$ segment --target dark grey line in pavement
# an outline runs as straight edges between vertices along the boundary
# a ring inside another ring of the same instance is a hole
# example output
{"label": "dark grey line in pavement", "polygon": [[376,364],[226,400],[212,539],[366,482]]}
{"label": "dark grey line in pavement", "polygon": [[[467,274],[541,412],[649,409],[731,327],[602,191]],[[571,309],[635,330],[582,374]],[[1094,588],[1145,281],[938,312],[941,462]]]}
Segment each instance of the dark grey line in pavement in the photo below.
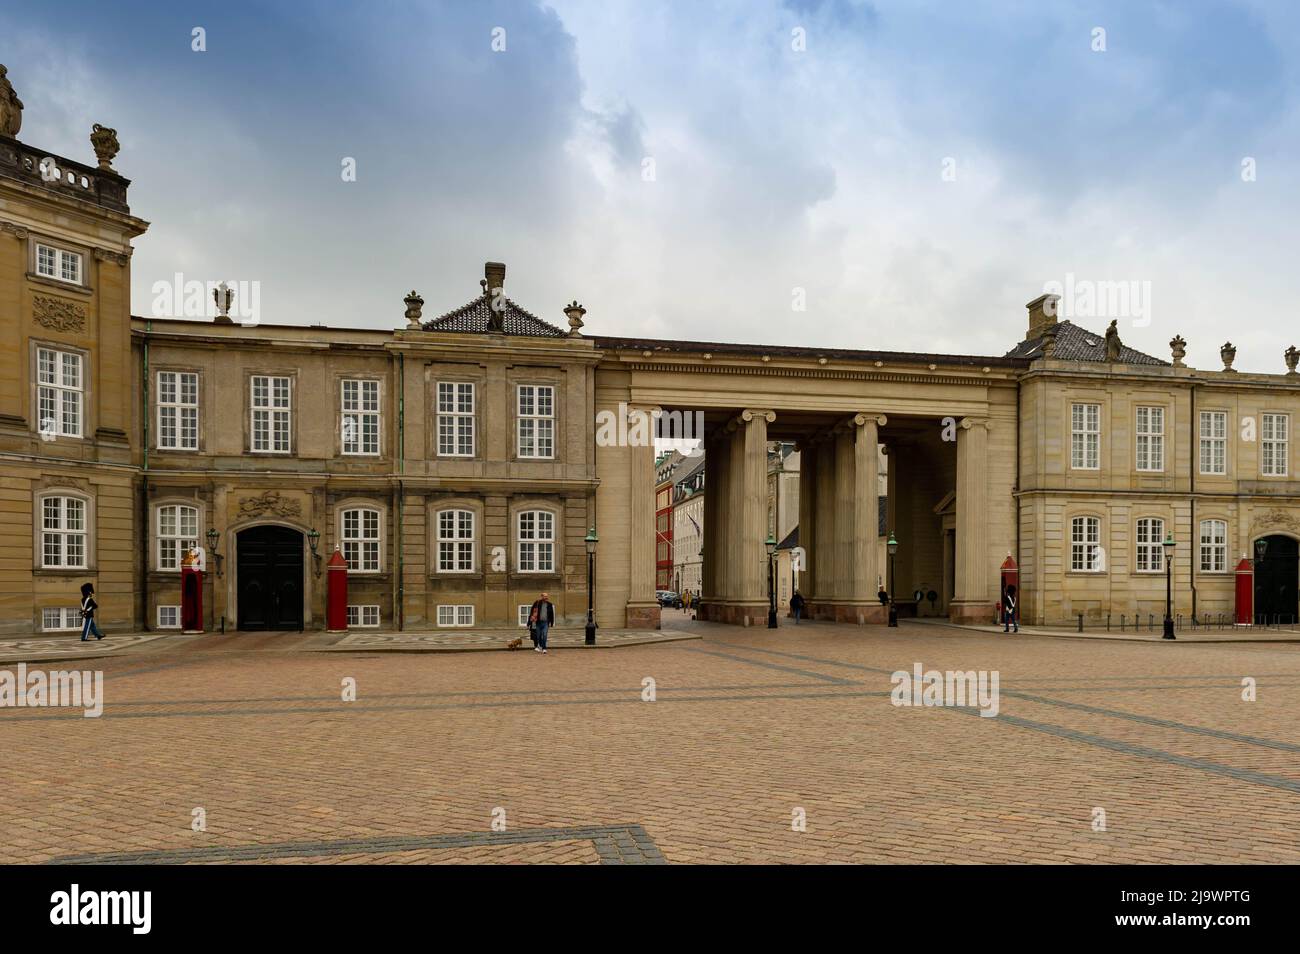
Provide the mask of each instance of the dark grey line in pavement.
{"label": "dark grey line in pavement", "polygon": [[889,697],[889,691],[832,692],[837,686],[804,686],[806,691],[747,695],[721,695],[671,696],[653,703],[641,701],[639,690],[632,692],[630,698],[577,700],[525,700],[494,702],[435,703],[426,705],[368,706],[351,703],[338,702],[330,706],[157,712],[115,712],[111,706],[106,706],[102,717],[86,720],[79,710],[71,710],[76,714],[59,714],[39,715],[32,714],[0,715],[0,726],[7,722],[77,720],[97,723],[113,719],[151,719],[312,714],[346,715],[350,713],[371,714],[433,710],[612,705],[661,705],[666,702],[679,703],[724,701],[762,701],[776,699],[807,699]]}
{"label": "dark grey line in pavement", "polygon": [[1003,690],[1002,695],[1094,714],[1123,719],[1164,728],[1286,751],[1300,752],[1300,745],[1234,733],[1126,712],[1047,698],[1019,691]]}
{"label": "dark grey line in pavement", "polygon": [[[200,656],[196,656],[145,668],[105,674],[105,681],[109,680],[154,673],[190,665],[209,660],[216,657]],[[88,660],[69,660],[69,662],[83,663]],[[57,663],[47,663],[51,667]],[[120,659],[122,657],[107,657]]]}
{"label": "dark grey line in pavement", "polygon": [[891,674],[898,670],[890,670],[857,664],[825,659],[808,655],[760,648],[735,643],[718,641],[718,644],[737,649],[794,659],[829,666],[876,673]]}
{"label": "dark grey line in pavement", "polygon": [[[981,721],[1002,722],[1055,736],[1059,738],[1091,745],[1117,752],[1228,777],[1238,780],[1293,792],[1300,792],[1300,781],[1239,768],[1203,759],[1181,755],[1048,724],[1000,713],[997,717]],[[966,707],[942,707],[949,710],[979,716],[980,709]]]}
{"label": "dark grey line in pavement", "polygon": [[[1213,690],[1241,690],[1240,681],[1228,684],[1162,685],[1117,686],[1076,686],[1064,687],[1031,685],[1020,688],[1026,690],[1049,691],[1055,693],[1074,693],[1093,692],[1102,693],[1127,692],[1172,691]],[[1297,684],[1271,681],[1267,685],[1271,687],[1294,688]]]}
{"label": "dark grey line in pavement", "polygon": [[642,826],[637,823],[586,827],[521,829],[503,832],[476,832],[428,836],[398,836],[314,842],[284,842],[261,845],[228,846],[61,856],[47,861],[49,865],[86,864],[179,864],[197,862],[267,861],[327,855],[374,854],[427,850],[440,850],[570,841],[591,841],[602,864],[667,864],[666,859]]}
{"label": "dark grey line in pavement", "polygon": [[[746,658],[730,653],[679,644],[674,644],[673,648],[683,651],[706,654],[747,665],[776,670],[834,684],[849,685],[849,681],[836,677],[814,672]],[[736,644],[722,644],[731,646]]]}
{"label": "dark grey line in pavement", "polygon": [[[365,692],[365,699],[438,698],[453,698],[483,696],[534,696],[629,693],[627,686],[582,689],[476,690],[436,692],[378,693]],[[131,706],[139,707],[185,705],[225,705],[288,702],[329,702],[338,699],[337,695],[314,695],[205,699],[143,700],[117,701],[113,703],[114,707]],[[806,682],[788,683],[700,686],[658,685],[658,693],[744,691],[773,689],[807,688]],[[635,691],[640,692],[639,684]]]}

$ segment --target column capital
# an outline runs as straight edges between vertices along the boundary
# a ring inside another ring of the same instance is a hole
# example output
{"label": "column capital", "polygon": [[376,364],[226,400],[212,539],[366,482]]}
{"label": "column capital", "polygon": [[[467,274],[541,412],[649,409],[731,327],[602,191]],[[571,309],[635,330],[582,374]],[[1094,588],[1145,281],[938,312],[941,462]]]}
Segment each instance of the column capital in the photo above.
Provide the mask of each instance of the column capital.
{"label": "column capital", "polygon": [[877,414],[869,412],[860,412],[852,418],[854,425],[860,427],[865,425],[870,422],[874,422],[877,426],[884,427],[887,423],[887,416],[883,414]]}
{"label": "column capital", "polygon": [[15,223],[4,221],[0,221],[0,233],[7,233],[11,234],[20,241],[27,240],[29,233],[27,227]]}
{"label": "column capital", "polygon": [[625,406],[627,418],[629,422],[636,416],[647,414],[653,417],[662,413],[662,409],[657,405],[628,402]]}
{"label": "column capital", "polygon": [[765,419],[767,423],[771,423],[775,421],[776,415],[774,411],[766,409],[757,409],[749,408],[742,411],[739,416],[740,419],[747,423],[751,421],[756,417],[761,417]]}
{"label": "column capital", "polygon": [[988,418],[970,417],[964,417],[959,423],[959,427],[963,430],[968,430],[975,426],[979,426],[986,429],[991,426],[991,422]]}

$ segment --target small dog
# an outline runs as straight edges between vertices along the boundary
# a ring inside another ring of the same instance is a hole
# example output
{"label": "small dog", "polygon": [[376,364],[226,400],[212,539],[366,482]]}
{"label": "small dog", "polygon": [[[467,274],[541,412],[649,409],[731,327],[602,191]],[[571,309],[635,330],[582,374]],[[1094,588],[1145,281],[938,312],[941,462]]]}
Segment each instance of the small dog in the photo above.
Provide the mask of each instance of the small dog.
{"label": "small dog", "polygon": [[509,650],[516,650],[522,647],[522,637],[519,637],[512,640],[507,643],[506,648]]}

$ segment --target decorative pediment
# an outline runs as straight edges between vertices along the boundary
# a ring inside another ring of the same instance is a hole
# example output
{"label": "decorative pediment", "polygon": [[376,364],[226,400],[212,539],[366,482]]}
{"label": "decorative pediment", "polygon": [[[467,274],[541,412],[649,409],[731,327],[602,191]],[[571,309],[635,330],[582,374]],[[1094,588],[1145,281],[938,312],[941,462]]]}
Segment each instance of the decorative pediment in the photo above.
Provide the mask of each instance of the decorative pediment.
{"label": "decorative pediment", "polygon": [[1273,532],[1284,531],[1300,537],[1300,520],[1292,512],[1279,508],[1272,508],[1256,514],[1251,524],[1250,538],[1255,539]]}

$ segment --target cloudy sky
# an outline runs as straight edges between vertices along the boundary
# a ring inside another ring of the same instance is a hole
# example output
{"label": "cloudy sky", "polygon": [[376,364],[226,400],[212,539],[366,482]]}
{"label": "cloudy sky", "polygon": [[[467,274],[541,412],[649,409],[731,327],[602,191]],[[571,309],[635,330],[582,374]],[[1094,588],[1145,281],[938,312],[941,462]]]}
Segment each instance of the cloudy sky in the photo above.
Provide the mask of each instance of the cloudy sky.
{"label": "cloudy sky", "polygon": [[[153,223],[133,256],[134,312],[152,313],[154,284],[180,272],[188,279],[260,282],[263,322],[388,327],[403,324],[403,294],[418,288],[431,317],[475,297],[485,259],[507,262],[506,293],[524,307],[563,326],[562,305],[576,297],[586,306],[589,333],[1001,355],[1024,335],[1025,303],[1055,282],[1076,289],[1064,307],[1086,310],[1086,289],[1121,282],[1133,292],[1123,314],[1075,319],[1099,332],[1115,316],[1125,343],[1165,358],[1175,332],[1189,340],[1188,363],[1217,368],[1219,345],[1232,338],[1241,370],[1283,371],[1282,350],[1300,340],[1296,255],[1300,213],[1300,8],[1280,0],[1091,3],[819,0],[463,2],[59,2],[57,17],[8,0],[0,6],[0,58],[25,106],[22,140],[62,155],[93,162],[87,135],[94,121],[117,128],[123,150],[114,165],[132,180],[132,211]],[[344,181],[344,160],[355,159],[356,181]],[[206,51],[194,51],[194,28],[203,28]]]}

